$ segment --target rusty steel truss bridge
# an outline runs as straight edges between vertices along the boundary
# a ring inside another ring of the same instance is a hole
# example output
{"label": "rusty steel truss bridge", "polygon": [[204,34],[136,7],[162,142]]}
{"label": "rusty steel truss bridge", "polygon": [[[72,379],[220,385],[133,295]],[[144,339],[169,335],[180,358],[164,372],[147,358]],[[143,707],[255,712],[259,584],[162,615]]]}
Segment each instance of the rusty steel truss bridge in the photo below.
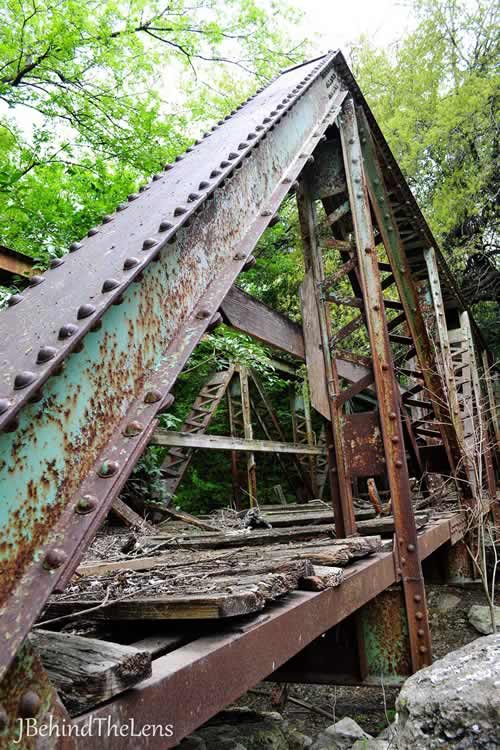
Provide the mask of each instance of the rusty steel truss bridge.
{"label": "rusty steel truss bridge", "polygon": [[[306,363],[311,406],[326,422],[324,449],[337,539],[357,535],[352,486],[356,478],[382,477],[390,493],[394,523],[392,547],[353,564],[340,588],[292,594],[264,613],[199,632],[186,644],[154,660],[152,676],[92,711],[92,716],[157,723],[166,717],[175,727],[175,737],[134,740],[134,747],[169,748],[263,678],[290,681],[374,683],[370,646],[375,638],[405,674],[429,665],[433,656],[423,573],[457,575],[468,566],[462,539],[467,530],[467,513],[479,497],[498,518],[495,477],[498,432],[489,354],[440,250],[342,54],[336,51],[283,72],[222,120],[78,241],[42,275],[33,275],[26,290],[11,297],[1,316],[0,431],[1,537],[0,746],[10,747],[14,719],[67,714],[28,637],[51,593],[64,590],[146,446],[158,441],[158,418],[172,403],[171,389],[201,337],[221,321]],[[237,289],[238,276],[255,262],[253,250],[285,200],[296,196],[305,270],[300,292],[303,326]],[[424,495],[433,472],[454,477],[456,505],[417,532],[409,477],[420,480]],[[184,433],[163,443],[171,447],[163,470],[172,492],[180,481],[174,465],[199,444]],[[45,747],[125,748],[121,738],[51,739]],[[369,392],[377,408],[354,414],[345,407],[362,392]],[[363,356],[349,352],[348,341],[358,332],[364,332],[370,349]],[[232,371],[211,382],[204,396],[216,402]],[[472,446],[477,425],[487,437],[476,468]],[[336,329],[334,311],[339,305],[354,310],[349,324]],[[338,260],[334,270],[325,270],[325,249]],[[249,494],[252,499],[252,452],[248,449]],[[236,446],[252,438],[245,430]],[[296,470],[307,472],[307,461]]]}

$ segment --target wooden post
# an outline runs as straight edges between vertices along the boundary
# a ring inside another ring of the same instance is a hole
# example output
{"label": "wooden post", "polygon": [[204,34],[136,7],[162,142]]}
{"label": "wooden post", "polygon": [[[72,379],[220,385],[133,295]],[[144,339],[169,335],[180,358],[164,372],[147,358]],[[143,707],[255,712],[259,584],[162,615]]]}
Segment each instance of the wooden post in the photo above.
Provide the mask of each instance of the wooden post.
{"label": "wooden post", "polygon": [[[227,398],[228,410],[230,433],[232,437],[237,437],[238,433],[237,424],[238,422],[237,396],[241,407],[240,395],[235,393],[236,387],[239,382],[239,375],[238,378],[234,377],[227,390]],[[241,486],[238,459],[238,452],[232,449],[231,454],[231,467],[232,477],[233,499],[234,506],[237,510],[241,510]],[[239,370],[236,368],[236,372]]]}

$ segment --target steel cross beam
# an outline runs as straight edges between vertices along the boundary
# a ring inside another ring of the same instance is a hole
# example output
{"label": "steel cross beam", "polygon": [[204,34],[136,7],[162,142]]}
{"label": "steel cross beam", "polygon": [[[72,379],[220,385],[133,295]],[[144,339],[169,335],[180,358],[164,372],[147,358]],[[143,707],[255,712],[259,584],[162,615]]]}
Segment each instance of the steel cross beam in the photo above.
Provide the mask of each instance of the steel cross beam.
{"label": "steel cross beam", "polygon": [[374,238],[362,150],[357,125],[355,108],[352,99],[347,99],[338,120],[356,243],[359,275],[365,301],[365,311],[372,355],[379,412],[396,532],[398,566],[401,570],[409,628],[412,664],[415,671],[431,663],[431,642],[424,582],[418,550],[416,525],[412,506],[404,443],[404,437],[399,405],[399,392],[395,376],[386,318],[383,303],[383,295]]}
{"label": "steel cross beam", "polygon": [[0,562],[3,571],[0,594],[1,612],[8,637],[0,642],[0,669],[5,670],[53,588],[67,581],[148,441],[156,416],[166,403],[171,386],[245,264],[246,260],[324,132],[334,120],[345,95],[334,70],[333,54],[285,72],[238,109],[145,186],[141,194],[133,194],[83,240],[72,244],[68,256],[55,260],[46,275],[32,277],[27,293],[12,297],[9,307],[0,313],[2,327],[0,401],[0,481],[2,485],[1,524],[4,531]]}
{"label": "steel cross beam", "polygon": [[367,121],[359,108],[357,114],[361,139],[361,146],[368,191],[373,209],[386,251],[416,351],[416,355],[420,365],[427,394],[431,400],[453,475],[459,480],[459,488],[465,498],[470,497],[470,487],[464,461],[464,457],[454,420],[451,416],[446,391],[443,385],[431,342],[427,330],[416,289],[411,276],[411,271],[390,200]]}

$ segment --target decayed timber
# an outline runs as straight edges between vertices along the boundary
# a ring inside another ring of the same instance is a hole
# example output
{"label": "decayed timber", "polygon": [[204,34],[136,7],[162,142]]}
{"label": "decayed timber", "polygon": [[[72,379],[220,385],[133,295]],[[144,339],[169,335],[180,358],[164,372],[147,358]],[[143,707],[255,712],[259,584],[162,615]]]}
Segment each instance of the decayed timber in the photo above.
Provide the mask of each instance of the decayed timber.
{"label": "decayed timber", "polygon": [[116,516],[128,526],[141,531],[144,533],[154,533],[154,527],[138,514],[124,502],[120,498],[116,498],[113,502],[112,509]]}
{"label": "decayed timber", "polygon": [[[270,513],[261,513],[262,517],[271,524],[273,528],[279,528],[293,526],[301,526],[309,524],[330,524],[334,523],[334,513],[325,508],[323,511],[315,511],[298,513],[294,512]],[[375,512],[371,509],[363,509],[355,512],[355,516],[356,520],[366,520],[375,517]]]}
{"label": "decayed timber", "polygon": [[151,675],[151,655],[148,650],[69,634],[40,630],[33,631],[29,638],[31,643],[39,653],[43,664],[60,697],[70,714],[75,715],[115,696],[140,681]]}
{"label": "decayed timber", "polygon": [[318,565],[314,565],[314,575],[306,577],[302,580],[300,586],[301,590],[320,591],[330,588],[334,588],[342,583],[344,576],[344,572],[342,568],[330,567]]}
{"label": "decayed timber", "polygon": [[[169,507],[167,508],[163,507],[162,510],[167,516],[175,521],[179,521],[210,532],[219,532],[220,528],[186,512],[177,511]],[[168,521],[167,521],[163,524],[168,525]]]}
{"label": "decayed timber", "polygon": [[248,452],[262,452],[313,455],[321,455],[325,453],[325,449],[319,446],[313,446],[282,442],[240,438],[229,436],[217,436],[213,435],[184,433],[160,429],[156,429],[150,442],[157,445],[224,450]]}
{"label": "decayed timber", "polygon": [[[252,566],[250,575],[248,566],[239,564],[216,568],[209,566],[194,574],[191,568],[172,571],[169,565],[156,566],[151,574],[141,578],[140,574],[131,573],[126,581],[121,570],[100,579],[85,579],[73,586],[78,592],[77,598],[59,600],[56,596],[51,600],[46,613],[49,617],[57,617],[87,609],[96,605],[96,599],[106,586],[110,602],[91,614],[98,619],[168,619],[215,619],[248,614],[261,610],[268,603],[299,587],[299,581],[314,574],[314,570],[309,560],[303,558],[291,561],[281,560],[261,561]],[[148,589],[154,591],[154,596],[143,592]],[[142,579],[145,583],[144,588],[139,584]]]}

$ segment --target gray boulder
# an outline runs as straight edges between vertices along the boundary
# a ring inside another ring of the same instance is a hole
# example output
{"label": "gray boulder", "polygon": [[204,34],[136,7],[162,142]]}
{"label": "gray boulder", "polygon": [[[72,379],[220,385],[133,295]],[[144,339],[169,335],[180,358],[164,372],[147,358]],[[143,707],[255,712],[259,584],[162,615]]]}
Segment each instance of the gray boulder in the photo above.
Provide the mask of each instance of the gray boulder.
{"label": "gray boulder", "polygon": [[351,750],[389,750],[390,746],[390,742],[385,740],[376,738],[377,739],[365,739],[357,740],[352,746]]}
{"label": "gray boulder", "polygon": [[449,750],[497,750],[500,746],[500,634],[494,634],[476,640],[464,647],[453,652],[412,676],[405,683],[396,702],[397,717],[397,730],[396,747],[400,750],[434,750],[438,748]]}
{"label": "gray boulder", "polygon": [[[474,605],[469,610],[468,615],[468,619],[471,625],[479,632],[486,635],[490,634],[493,632],[490,609],[488,606]],[[495,607],[495,615],[496,631],[500,633],[500,607]]]}
{"label": "gray boulder", "polygon": [[372,740],[371,736],[364,731],[354,720],[348,717],[344,718],[324,730],[318,737],[312,746],[310,750],[350,750],[357,740]]}

